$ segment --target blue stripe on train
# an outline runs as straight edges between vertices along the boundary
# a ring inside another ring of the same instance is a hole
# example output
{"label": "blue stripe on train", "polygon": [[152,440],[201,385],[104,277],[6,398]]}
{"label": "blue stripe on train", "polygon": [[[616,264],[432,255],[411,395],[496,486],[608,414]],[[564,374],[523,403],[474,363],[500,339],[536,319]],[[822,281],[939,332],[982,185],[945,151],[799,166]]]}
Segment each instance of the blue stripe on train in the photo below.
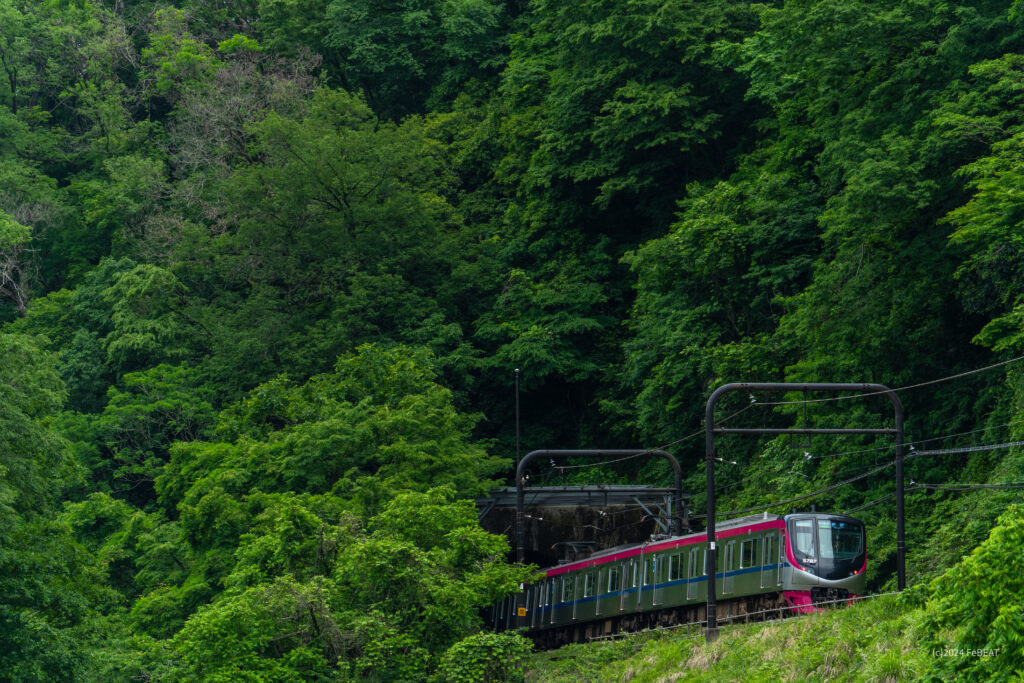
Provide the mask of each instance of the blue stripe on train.
{"label": "blue stripe on train", "polygon": [[[599,596],[592,596],[578,600],[558,603],[540,608],[541,612],[553,609],[577,605],[618,595],[626,595],[640,591],[645,591],[691,583],[697,583],[708,580],[707,575],[690,579],[682,579],[648,586],[636,587],[605,593]],[[716,573],[716,580],[761,571],[770,571],[781,568],[781,564],[753,567],[725,573]],[[534,608],[526,613],[531,614],[538,610]]]}

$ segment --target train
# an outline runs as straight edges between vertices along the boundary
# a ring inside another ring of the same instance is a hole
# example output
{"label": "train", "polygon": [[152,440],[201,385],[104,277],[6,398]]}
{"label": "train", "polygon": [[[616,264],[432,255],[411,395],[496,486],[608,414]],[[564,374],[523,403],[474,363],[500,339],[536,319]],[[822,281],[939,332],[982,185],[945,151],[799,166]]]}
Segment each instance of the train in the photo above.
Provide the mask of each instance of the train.
{"label": "train", "polygon": [[[487,617],[490,626],[497,630],[520,629],[540,647],[547,649],[624,631],[705,621],[708,584],[708,545],[706,532],[675,536],[655,536],[643,543],[612,548],[542,570],[542,578],[492,606]],[[817,611],[822,604],[842,604],[862,597],[866,583],[867,556],[865,526],[859,519],[839,514],[805,512],[780,516],[767,513],[724,521],[716,524],[716,616],[720,624],[776,611],[789,614]]]}

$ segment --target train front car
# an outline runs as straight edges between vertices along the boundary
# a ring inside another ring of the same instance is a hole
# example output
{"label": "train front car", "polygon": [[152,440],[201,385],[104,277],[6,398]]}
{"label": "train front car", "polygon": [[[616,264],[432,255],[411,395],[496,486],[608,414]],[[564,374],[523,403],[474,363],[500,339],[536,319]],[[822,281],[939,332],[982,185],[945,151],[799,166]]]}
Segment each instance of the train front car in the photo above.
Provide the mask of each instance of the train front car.
{"label": "train front car", "polygon": [[783,590],[786,603],[800,613],[817,611],[820,604],[839,604],[843,601],[863,595],[866,584],[866,546],[864,525],[859,520],[842,515],[813,513],[790,514],[785,517],[785,535],[786,562],[783,571]]}

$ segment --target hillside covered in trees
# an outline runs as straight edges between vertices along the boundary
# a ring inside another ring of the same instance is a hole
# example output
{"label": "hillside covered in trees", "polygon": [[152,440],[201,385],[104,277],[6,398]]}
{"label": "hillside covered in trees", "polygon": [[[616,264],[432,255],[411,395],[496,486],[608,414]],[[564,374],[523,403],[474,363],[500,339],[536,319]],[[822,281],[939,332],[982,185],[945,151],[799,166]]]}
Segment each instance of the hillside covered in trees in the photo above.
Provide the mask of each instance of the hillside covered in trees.
{"label": "hillside covered in trees", "polygon": [[[1021,619],[1020,593],[998,594],[1012,607],[998,629],[968,624],[926,586],[986,539],[1002,514],[1005,537],[1020,526],[1020,490],[978,487],[1024,484],[1024,327],[1024,5],[966,0],[783,0],[772,2],[661,0],[221,0],[0,0],[0,680],[415,681],[504,675],[478,662],[521,643],[480,635],[479,611],[531,575],[507,561],[508,542],[479,528],[473,498],[511,480],[513,369],[521,369],[523,449],[667,446],[683,463],[689,490],[703,490],[703,414],[711,390],[734,381],[877,382],[903,389],[909,443],[934,455],[907,459],[908,571],[920,605],[936,604],[938,630],[1010,639]],[[720,442],[719,510],[766,504],[847,481],[892,461],[889,439],[758,440],[735,438]],[[802,396],[732,396],[718,411],[733,426],[883,426],[893,415],[885,398],[801,404]],[[809,501],[836,512],[853,511],[869,525],[870,587],[878,592],[894,585],[895,543],[891,469]],[[534,481],[667,483],[671,473],[657,462],[634,460],[564,471],[537,466]]]}

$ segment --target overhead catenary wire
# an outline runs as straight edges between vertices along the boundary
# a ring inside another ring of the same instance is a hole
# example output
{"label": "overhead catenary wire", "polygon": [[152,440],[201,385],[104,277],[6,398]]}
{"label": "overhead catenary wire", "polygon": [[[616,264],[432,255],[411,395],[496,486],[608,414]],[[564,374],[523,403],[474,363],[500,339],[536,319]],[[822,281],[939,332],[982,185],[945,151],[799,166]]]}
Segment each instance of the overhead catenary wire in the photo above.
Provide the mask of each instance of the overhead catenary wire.
{"label": "overhead catenary wire", "polygon": [[[906,443],[911,452],[904,456],[904,460],[929,455],[952,454],[987,451],[1019,446],[1024,446],[1024,440],[1018,441],[941,449],[927,450],[915,450],[912,445],[964,436],[1024,423],[1024,419],[990,427],[983,429],[937,436]],[[758,478],[756,474],[733,482],[729,482],[721,487],[721,491],[728,491],[749,483]],[[891,450],[896,447],[892,444],[875,449],[868,449],[832,454],[828,456],[818,456],[823,459],[845,454],[860,454],[866,452],[876,452],[882,450]],[[839,474],[862,471],[878,465],[876,463],[844,469]],[[809,476],[802,473],[796,472],[802,476]]]}
{"label": "overhead catenary wire", "polygon": [[[911,452],[905,456],[905,460],[926,455],[953,454],[986,451],[1018,446],[1024,446],[1024,441],[1018,441],[943,449],[925,450],[915,450],[912,445],[964,436],[1009,426],[1024,422],[1022,420],[994,426],[984,429],[958,433],[928,438],[905,443],[909,448]],[[851,451],[807,458],[808,460],[823,459],[845,455],[851,455],[895,449],[895,444],[889,444],[883,447]],[[725,484],[721,487],[721,491],[729,491],[754,481],[759,476],[753,475]],[[853,472],[859,472],[877,466],[877,460],[875,463],[843,469],[833,475],[843,475]],[[790,470],[798,475],[810,478],[807,474]]]}
{"label": "overhead catenary wire", "polygon": [[987,426],[983,428],[967,431],[937,436],[905,442],[905,445],[921,444],[936,441],[972,435],[985,432],[1017,425],[1024,424],[1024,419],[1020,420],[1016,420],[996,425]]}
{"label": "overhead catenary wire", "polygon": [[[798,502],[839,488],[869,477],[890,468],[896,464],[894,460],[870,471],[820,489],[795,497],[770,503],[750,507],[738,510],[716,513],[716,517],[740,515]],[[707,518],[707,514],[691,516],[691,519]]]}
{"label": "overhead catenary wire", "polygon": [[[870,396],[887,394],[887,391],[873,391],[814,399],[806,399],[794,401],[761,402],[752,395],[750,404],[726,417],[716,421],[716,425],[723,424],[756,406],[762,407],[832,402]],[[908,391],[973,375],[1022,361],[1024,355],[1007,360],[944,377],[891,389],[892,392]],[[701,429],[678,439],[636,454],[613,460],[577,465],[555,466],[559,471],[598,467],[641,457],[657,450],[663,450],[698,437],[706,433]],[[999,425],[946,436],[908,442],[908,445],[982,432],[998,428],[1024,423],[1024,419]],[[875,448],[816,456],[812,455],[809,459],[821,459],[862,452],[868,452],[889,449],[892,445]]]}
{"label": "overhead catenary wire", "polygon": [[[893,460],[870,471],[817,490],[791,498],[738,510],[716,513],[716,518],[720,517],[745,514],[801,501],[836,489],[874,475],[895,465],[897,461]],[[1011,442],[965,447],[969,452],[985,451],[1024,445],[1024,441]],[[965,449],[945,449],[943,450],[917,451],[906,456],[905,459],[927,456],[965,452]],[[996,485],[975,485],[984,488],[1018,488],[1017,484],[998,484]],[[915,484],[915,486],[940,490],[939,485],[926,484]],[[707,518],[706,515],[693,515],[691,519]],[[968,486],[961,489],[949,488],[949,490],[971,490]],[[1023,484],[1019,488],[1024,488]]]}
{"label": "overhead catenary wire", "polygon": [[[1024,446],[1024,440],[1018,441],[960,447],[943,449],[915,450],[911,445],[910,452],[904,456],[904,460],[924,456],[988,451],[1020,446]],[[988,430],[975,430],[975,432],[967,432],[922,440],[911,443],[920,443],[955,437]],[[876,463],[841,470],[838,474],[861,471],[878,464]],[[894,449],[894,445],[890,444],[887,448]]]}
{"label": "overhead catenary wire", "polygon": [[[909,493],[920,490],[931,490],[953,492],[964,492],[982,490],[1009,490],[1024,489],[1024,482],[1020,482],[993,484],[963,484],[943,485],[914,482],[909,486],[905,488],[905,492]],[[848,514],[861,511],[892,499],[896,494],[891,493],[884,496],[855,507],[844,510],[844,514]]]}
{"label": "overhead catenary wire", "polygon": [[[560,471],[564,470],[593,468],[634,459],[653,453],[653,452],[666,449],[692,439],[696,438],[705,434],[704,428],[671,442],[631,455],[611,460],[606,460],[594,463],[590,463],[579,465],[554,465],[553,467]],[[751,404],[716,422],[721,425],[752,408],[756,404]]]}
{"label": "overhead catenary wire", "polygon": [[[761,475],[750,475],[741,479],[727,483],[719,487],[720,492],[730,491],[752,482],[758,479],[762,479]],[[832,473],[835,476],[844,475],[850,473],[863,471],[878,466],[877,462],[848,468]],[[811,480],[811,476],[792,469],[778,474],[795,474]]]}
{"label": "overhead catenary wire", "polygon": [[833,396],[815,399],[807,399],[791,401],[763,402],[758,402],[759,405],[767,406],[799,405],[801,404],[835,402],[885,394],[912,390],[962,378],[1019,362],[1024,360],[1024,355],[1000,362],[948,376],[914,384],[885,390],[863,392],[840,396]]}
{"label": "overhead catenary wire", "polygon": [[1017,482],[990,484],[931,484],[915,482],[906,490],[919,489],[945,491],[966,491],[983,490],[1002,489],[1007,490],[1024,488],[1024,482]]}
{"label": "overhead catenary wire", "polygon": [[[1024,424],[1024,420],[1017,420],[1001,424],[989,426],[979,429],[913,440],[904,442],[904,446],[909,448],[930,442],[962,437],[992,431],[1017,425]],[[846,451],[842,451],[821,455],[811,455],[809,459],[816,460],[830,459],[831,458],[893,449],[895,445],[890,443],[882,446]]]}
{"label": "overhead catenary wire", "polygon": [[1024,440],[1018,440],[1018,441],[990,444],[930,450],[914,451],[907,456],[907,458],[924,456],[928,455],[951,454],[957,454],[978,452],[1002,449],[1024,445]]}
{"label": "overhead catenary wire", "polygon": [[848,514],[866,509],[887,501],[895,497],[894,492],[882,497],[856,507],[845,510],[843,514]]}
{"label": "overhead catenary wire", "polygon": [[[993,450],[1015,446],[1024,445],[1024,441],[1007,442],[1003,443],[946,449],[916,451],[913,446],[917,444],[960,437],[1010,426],[1024,422],[1020,420],[979,430],[975,430],[927,438],[905,443],[911,452],[904,459],[927,455]],[[895,449],[895,444],[888,444],[882,447],[841,452],[818,456],[808,456],[807,460],[824,459],[846,455],[853,455]],[[729,490],[750,482],[754,480],[757,476],[751,476],[723,485],[722,490]],[[859,472],[878,465],[875,463],[843,469],[837,474],[846,474],[852,472]],[[808,475],[798,472],[795,473],[808,478]]]}

